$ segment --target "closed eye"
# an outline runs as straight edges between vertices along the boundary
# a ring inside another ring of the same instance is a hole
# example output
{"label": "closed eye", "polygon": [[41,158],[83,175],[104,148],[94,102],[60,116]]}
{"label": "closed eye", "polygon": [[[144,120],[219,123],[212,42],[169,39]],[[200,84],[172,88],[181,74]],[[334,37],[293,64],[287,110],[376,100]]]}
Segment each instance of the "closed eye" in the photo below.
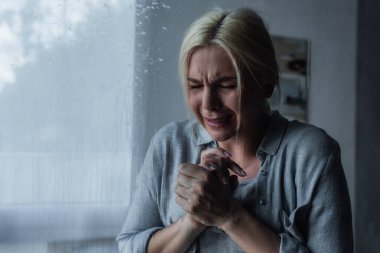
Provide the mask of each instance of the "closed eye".
{"label": "closed eye", "polygon": [[199,81],[195,79],[191,78],[188,78],[188,88],[191,89],[199,89],[203,87],[203,84]]}
{"label": "closed eye", "polygon": [[189,83],[188,88],[191,89],[199,89],[203,87],[203,85],[201,84],[196,84],[192,83],[194,84]]}
{"label": "closed eye", "polygon": [[221,88],[226,89],[234,89],[238,86],[235,84],[222,84],[218,86]]}
{"label": "closed eye", "polygon": [[236,77],[234,76],[223,76],[219,78],[212,83],[213,84],[217,87],[224,89],[233,89],[237,88],[237,84]]}

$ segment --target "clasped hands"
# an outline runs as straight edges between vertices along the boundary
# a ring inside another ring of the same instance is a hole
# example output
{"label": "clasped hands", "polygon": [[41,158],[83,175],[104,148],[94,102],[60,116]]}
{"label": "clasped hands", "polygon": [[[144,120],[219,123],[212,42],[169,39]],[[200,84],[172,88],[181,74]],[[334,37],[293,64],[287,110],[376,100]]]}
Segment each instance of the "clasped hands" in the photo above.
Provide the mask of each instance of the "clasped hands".
{"label": "clasped hands", "polygon": [[193,224],[199,227],[206,226],[215,226],[220,228],[223,224],[229,220],[233,214],[235,203],[232,197],[233,192],[238,184],[238,177],[230,174],[229,170],[240,176],[246,176],[246,173],[231,159],[231,155],[223,149],[219,147],[205,150],[201,155],[201,161],[199,165],[191,164],[181,164],[180,170],[177,179],[175,191],[177,195],[176,201],[187,213]]}

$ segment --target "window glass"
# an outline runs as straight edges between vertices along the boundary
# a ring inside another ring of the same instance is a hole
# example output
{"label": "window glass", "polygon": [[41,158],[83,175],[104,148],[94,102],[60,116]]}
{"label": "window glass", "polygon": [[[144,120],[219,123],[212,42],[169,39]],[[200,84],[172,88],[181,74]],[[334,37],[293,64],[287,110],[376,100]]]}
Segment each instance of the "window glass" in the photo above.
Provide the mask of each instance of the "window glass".
{"label": "window glass", "polygon": [[131,116],[132,118],[134,24],[134,1],[113,0],[109,1],[81,0],[61,0],[17,1],[9,0],[0,2],[0,204],[111,203],[126,203],[129,198],[129,179]]}

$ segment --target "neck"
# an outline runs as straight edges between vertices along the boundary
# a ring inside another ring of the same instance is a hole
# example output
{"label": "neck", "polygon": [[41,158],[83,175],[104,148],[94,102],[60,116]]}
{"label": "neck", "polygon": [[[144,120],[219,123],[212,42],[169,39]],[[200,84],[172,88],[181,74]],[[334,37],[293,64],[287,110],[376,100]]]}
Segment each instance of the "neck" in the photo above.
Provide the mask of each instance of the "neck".
{"label": "neck", "polygon": [[230,152],[234,160],[239,163],[240,162],[244,165],[248,161],[256,158],[256,153],[261,143],[266,131],[269,124],[270,119],[270,115],[263,113],[253,119],[246,122],[242,125],[241,129],[235,138],[231,138],[231,139],[224,142],[219,142],[219,146],[224,149]]}

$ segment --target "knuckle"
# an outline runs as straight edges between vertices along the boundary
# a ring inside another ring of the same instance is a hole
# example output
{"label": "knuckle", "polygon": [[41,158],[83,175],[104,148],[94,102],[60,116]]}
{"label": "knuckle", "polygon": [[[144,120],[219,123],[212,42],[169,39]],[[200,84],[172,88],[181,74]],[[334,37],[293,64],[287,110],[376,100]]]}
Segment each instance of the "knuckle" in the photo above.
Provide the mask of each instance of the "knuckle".
{"label": "knuckle", "polygon": [[196,213],[197,211],[197,207],[196,207],[193,205],[189,204],[187,207],[187,211],[191,213]]}
{"label": "knuckle", "polygon": [[198,211],[200,206],[200,200],[199,196],[195,196],[197,195],[194,196],[189,200],[188,205],[188,210],[192,213],[194,213]]}
{"label": "knuckle", "polygon": [[176,185],[175,188],[175,193],[180,194],[180,190],[178,185]]}
{"label": "knuckle", "polygon": [[193,195],[192,200],[193,205],[197,207],[200,205],[200,196],[198,195]]}
{"label": "knuckle", "polygon": [[213,157],[211,161],[212,163],[213,164],[217,167],[221,166],[222,160],[222,158],[217,156]]}
{"label": "knuckle", "polygon": [[201,158],[203,158],[203,159],[207,157],[209,153],[209,152],[208,148],[207,150],[203,150],[201,153]]}
{"label": "knuckle", "polygon": [[220,152],[224,152],[224,149],[220,147],[217,147],[217,150]]}
{"label": "knuckle", "polygon": [[194,191],[197,192],[195,193],[201,196],[204,196],[205,191],[204,186],[205,188],[205,184],[206,183],[202,182],[198,184],[197,183],[194,187]]}
{"label": "knuckle", "polygon": [[215,155],[216,152],[217,154],[217,148],[211,148],[207,149],[203,151],[202,151],[201,155],[205,156],[204,157],[208,156]]}
{"label": "knuckle", "polygon": [[187,165],[183,163],[180,165],[180,172],[184,172],[186,169]]}

